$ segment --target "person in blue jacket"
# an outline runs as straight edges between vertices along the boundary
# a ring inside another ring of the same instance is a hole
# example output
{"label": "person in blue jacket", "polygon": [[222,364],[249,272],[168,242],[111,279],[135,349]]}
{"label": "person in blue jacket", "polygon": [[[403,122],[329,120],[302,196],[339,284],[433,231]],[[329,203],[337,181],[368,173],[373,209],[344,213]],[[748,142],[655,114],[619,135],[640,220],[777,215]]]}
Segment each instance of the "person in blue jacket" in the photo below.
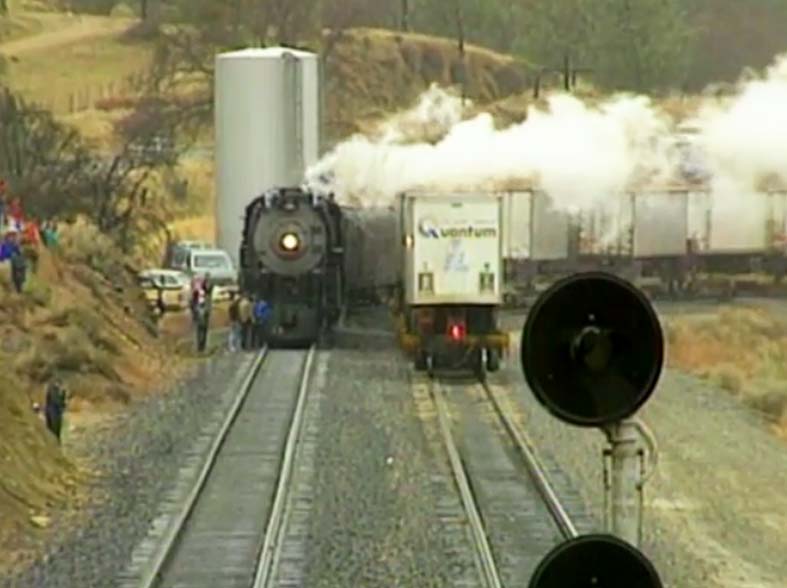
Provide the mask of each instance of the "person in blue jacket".
{"label": "person in blue jacket", "polygon": [[253,308],[254,327],[253,344],[256,347],[260,347],[264,343],[265,325],[271,313],[271,308],[267,301],[261,298],[255,301]]}
{"label": "person in blue jacket", "polygon": [[16,238],[13,234],[7,234],[0,246],[0,262],[9,260],[16,254],[21,253],[21,250]]}

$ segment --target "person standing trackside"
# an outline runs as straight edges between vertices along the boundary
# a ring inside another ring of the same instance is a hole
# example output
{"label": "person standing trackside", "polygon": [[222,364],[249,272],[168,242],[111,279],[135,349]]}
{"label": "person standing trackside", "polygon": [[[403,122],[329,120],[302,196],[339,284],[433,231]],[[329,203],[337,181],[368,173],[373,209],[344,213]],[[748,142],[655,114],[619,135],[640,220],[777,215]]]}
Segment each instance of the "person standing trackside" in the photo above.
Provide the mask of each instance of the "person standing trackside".
{"label": "person standing trackside", "polygon": [[252,335],[253,323],[252,304],[247,295],[241,293],[239,303],[239,316],[241,327],[241,349],[248,350],[252,348]]}
{"label": "person standing trackside", "polygon": [[24,252],[18,248],[11,254],[10,260],[12,280],[17,293],[22,293],[26,279],[27,269],[27,261]]}
{"label": "person standing trackside", "polygon": [[197,349],[200,353],[205,351],[207,343],[208,330],[210,319],[210,310],[206,300],[202,297],[196,305],[195,314],[195,321],[197,342]]}
{"label": "person standing trackside", "polygon": [[239,351],[241,347],[241,323],[239,307],[240,299],[236,293],[232,292],[230,296],[229,316],[230,324],[229,342],[228,343],[229,351],[233,353]]}
{"label": "person standing trackside", "polygon": [[61,441],[61,434],[63,419],[67,404],[67,393],[59,379],[53,379],[47,387],[45,405],[45,415],[47,428],[54,434],[60,444]]}

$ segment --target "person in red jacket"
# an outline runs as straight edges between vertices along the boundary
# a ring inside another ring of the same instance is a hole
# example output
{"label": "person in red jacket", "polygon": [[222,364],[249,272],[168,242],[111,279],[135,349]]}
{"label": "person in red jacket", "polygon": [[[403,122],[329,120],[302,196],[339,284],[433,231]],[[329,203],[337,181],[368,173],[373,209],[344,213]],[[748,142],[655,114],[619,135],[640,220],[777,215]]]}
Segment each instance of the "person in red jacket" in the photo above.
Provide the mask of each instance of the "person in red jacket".
{"label": "person in red jacket", "polygon": [[23,241],[28,244],[34,246],[38,246],[40,242],[40,233],[39,229],[38,224],[35,219],[30,219],[25,225],[23,231]]}

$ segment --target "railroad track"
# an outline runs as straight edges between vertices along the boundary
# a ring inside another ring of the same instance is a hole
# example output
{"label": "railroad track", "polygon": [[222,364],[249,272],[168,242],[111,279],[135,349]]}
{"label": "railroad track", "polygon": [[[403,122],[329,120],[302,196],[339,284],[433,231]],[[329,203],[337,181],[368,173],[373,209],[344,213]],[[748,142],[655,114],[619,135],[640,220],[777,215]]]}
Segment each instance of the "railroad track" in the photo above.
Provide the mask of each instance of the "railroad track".
{"label": "railroad track", "polygon": [[[500,588],[527,584],[537,562],[559,541],[578,536],[577,530],[552,485],[546,471],[528,438],[513,421],[491,386],[484,384],[449,386],[436,379],[430,386],[442,439],[448,458],[455,485],[458,490],[471,533],[477,568],[482,586]],[[457,403],[459,412],[466,416],[461,425],[461,439],[454,433],[449,406]]]}
{"label": "railroad track", "polygon": [[212,445],[197,479],[178,515],[133,585],[137,588],[173,588],[183,586],[194,588],[266,588],[275,574],[276,551],[286,524],[286,513],[296,451],[299,443],[315,353],[313,346],[309,351],[262,351],[256,359]]}

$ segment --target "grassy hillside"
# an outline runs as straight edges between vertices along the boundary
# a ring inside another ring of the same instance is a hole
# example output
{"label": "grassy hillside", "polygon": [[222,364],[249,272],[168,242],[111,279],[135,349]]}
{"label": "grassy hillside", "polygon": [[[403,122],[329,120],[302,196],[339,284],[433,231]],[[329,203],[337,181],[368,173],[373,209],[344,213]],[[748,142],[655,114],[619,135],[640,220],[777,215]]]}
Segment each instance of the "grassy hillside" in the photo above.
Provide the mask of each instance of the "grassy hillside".
{"label": "grassy hillside", "polygon": [[[452,40],[417,34],[402,34],[385,29],[350,29],[337,38],[325,32],[323,43],[327,54],[326,91],[328,113],[326,122],[329,137],[335,140],[360,130],[363,120],[377,118],[408,104],[433,82],[446,86],[460,86],[463,79],[461,61],[456,43]],[[466,46],[466,87],[468,97],[479,103],[488,103],[522,91],[532,84],[532,68],[529,64],[487,49],[470,45]]]}
{"label": "grassy hillside", "polygon": [[0,19],[0,23],[7,22],[11,27],[22,22],[37,23],[37,27],[28,30],[27,34],[12,41],[0,42],[0,54],[6,61],[6,82],[25,97],[60,115],[89,109],[95,101],[107,96],[132,91],[133,77],[145,73],[151,61],[152,46],[133,37],[128,34],[135,21],[131,19],[90,16],[69,16],[30,13],[15,16],[11,19]]}
{"label": "grassy hillside", "polygon": [[787,438],[787,391],[785,387],[787,376],[787,323],[779,312],[753,308],[748,309],[728,308],[711,317],[673,317],[667,320],[667,331],[669,342],[669,361],[672,366],[711,381],[738,398],[770,422],[776,432]]}
{"label": "grassy hillside", "polygon": [[6,459],[0,460],[0,569],[24,557],[45,536],[55,517],[78,506],[85,488],[80,482],[89,473],[67,460],[32,408],[33,401],[43,404],[45,386],[51,376],[60,376],[72,394],[65,435],[71,435],[105,415],[125,408],[135,399],[146,395],[189,365],[185,357],[172,354],[173,341],[155,336],[139,292],[110,243],[85,224],[63,227],[60,251],[56,256],[43,249],[36,274],[31,276],[22,295],[11,291],[8,263],[0,264],[0,362],[4,367],[0,380],[0,450]]}

